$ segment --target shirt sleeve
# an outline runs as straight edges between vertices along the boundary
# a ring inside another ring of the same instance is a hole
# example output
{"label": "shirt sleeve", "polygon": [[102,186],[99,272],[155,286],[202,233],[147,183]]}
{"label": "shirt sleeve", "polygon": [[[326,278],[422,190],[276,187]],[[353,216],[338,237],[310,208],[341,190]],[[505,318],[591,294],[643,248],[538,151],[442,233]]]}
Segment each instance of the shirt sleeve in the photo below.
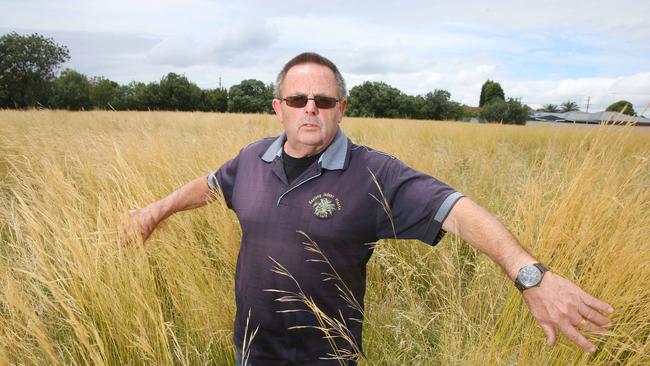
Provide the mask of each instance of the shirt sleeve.
{"label": "shirt sleeve", "polygon": [[238,156],[224,164],[217,170],[208,175],[207,184],[212,191],[218,193],[220,190],[223,195],[226,203],[229,208],[232,209],[232,196],[236,178],[239,159],[239,154]]}
{"label": "shirt sleeve", "polygon": [[464,195],[444,183],[430,176],[415,170],[395,158],[391,158],[375,173],[377,181],[379,196],[375,197],[383,204],[378,205],[377,220],[377,238],[416,239],[432,245],[436,245],[446,232],[442,228],[442,224],[455,204]]}

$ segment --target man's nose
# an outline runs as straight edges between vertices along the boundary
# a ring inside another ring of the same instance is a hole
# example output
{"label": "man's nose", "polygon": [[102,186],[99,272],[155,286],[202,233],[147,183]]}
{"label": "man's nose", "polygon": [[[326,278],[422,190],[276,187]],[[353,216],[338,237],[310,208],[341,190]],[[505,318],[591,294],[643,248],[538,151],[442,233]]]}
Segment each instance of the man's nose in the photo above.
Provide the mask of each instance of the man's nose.
{"label": "man's nose", "polygon": [[318,108],[316,105],[315,100],[311,99],[308,99],[305,108],[305,113],[309,114],[310,115],[314,115],[318,114],[319,109]]}

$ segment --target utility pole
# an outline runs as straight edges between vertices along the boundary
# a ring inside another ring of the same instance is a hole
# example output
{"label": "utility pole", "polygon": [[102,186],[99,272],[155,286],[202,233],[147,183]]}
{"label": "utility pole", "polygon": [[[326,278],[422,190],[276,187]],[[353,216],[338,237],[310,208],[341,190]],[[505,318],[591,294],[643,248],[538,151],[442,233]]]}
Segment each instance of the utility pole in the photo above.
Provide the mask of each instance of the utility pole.
{"label": "utility pole", "polygon": [[221,77],[219,75],[219,89],[223,88],[222,87]]}
{"label": "utility pole", "polygon": [[590,100],[590,96],[588,96],[587,106],[586,109],[586,113],[589,113]]}

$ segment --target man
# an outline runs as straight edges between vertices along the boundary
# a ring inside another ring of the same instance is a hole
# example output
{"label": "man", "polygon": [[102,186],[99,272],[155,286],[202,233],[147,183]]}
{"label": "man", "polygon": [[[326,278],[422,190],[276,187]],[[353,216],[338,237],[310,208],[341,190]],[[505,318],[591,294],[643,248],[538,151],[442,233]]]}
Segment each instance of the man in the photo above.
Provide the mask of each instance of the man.
{"label": "man", "polygon": [[[582,329],[597,330],[610,324],[609,318],[601,313],[612,313],[611,306],[589,295],[571,282],[548,270],[523,249],[503,225],[485,210],[447,185],[412,169],[393,157],[353,143],[338,129],[347,105],[345,83],[336,66],[326,58],[313,53],[302,53],[288,62],[278,76],[273,107],[284,129],[282,136],[257,141],[242,149],[238,156],[210,175],[193,180],[163,199],[131,213],[138,221],[144,241],[160,222],[175,212],[204,206],[217,192],[237,215],[243,232],[235,279],[237,311],[234,336],[240,364],[242,356],[252,365],[338,365],[337,356],[353,365],[361,350],[361,328],[366,264],[372,253],[372,243],[382,238],[418,239],[434,246],[447,231],[455,234],[495,261],[516,284],[551,345],[555,343],[557,329],[590,353],[596,349],[581,333]],[[324,323],[323,318],[339,320],[345,326],[337,337],[326,338],[321,328],[337,323]]]}

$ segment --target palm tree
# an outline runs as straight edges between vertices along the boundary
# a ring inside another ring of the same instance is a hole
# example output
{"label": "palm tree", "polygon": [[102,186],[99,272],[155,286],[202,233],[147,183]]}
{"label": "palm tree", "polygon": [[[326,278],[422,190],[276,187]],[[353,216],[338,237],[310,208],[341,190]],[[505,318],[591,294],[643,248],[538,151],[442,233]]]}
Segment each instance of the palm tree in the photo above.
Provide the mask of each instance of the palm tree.
{"label": "palm tree", "polygon": [[579,108],[577,103],[569,100],[561,104],[561,112],[566,112],[579,111]]}
{"label": "palm tree", "polygon": [[551,104],[550,104],[543,105],[542,110],[542,111],[551,113],[555,113],[559,112],[559,109],[557,105]]}

